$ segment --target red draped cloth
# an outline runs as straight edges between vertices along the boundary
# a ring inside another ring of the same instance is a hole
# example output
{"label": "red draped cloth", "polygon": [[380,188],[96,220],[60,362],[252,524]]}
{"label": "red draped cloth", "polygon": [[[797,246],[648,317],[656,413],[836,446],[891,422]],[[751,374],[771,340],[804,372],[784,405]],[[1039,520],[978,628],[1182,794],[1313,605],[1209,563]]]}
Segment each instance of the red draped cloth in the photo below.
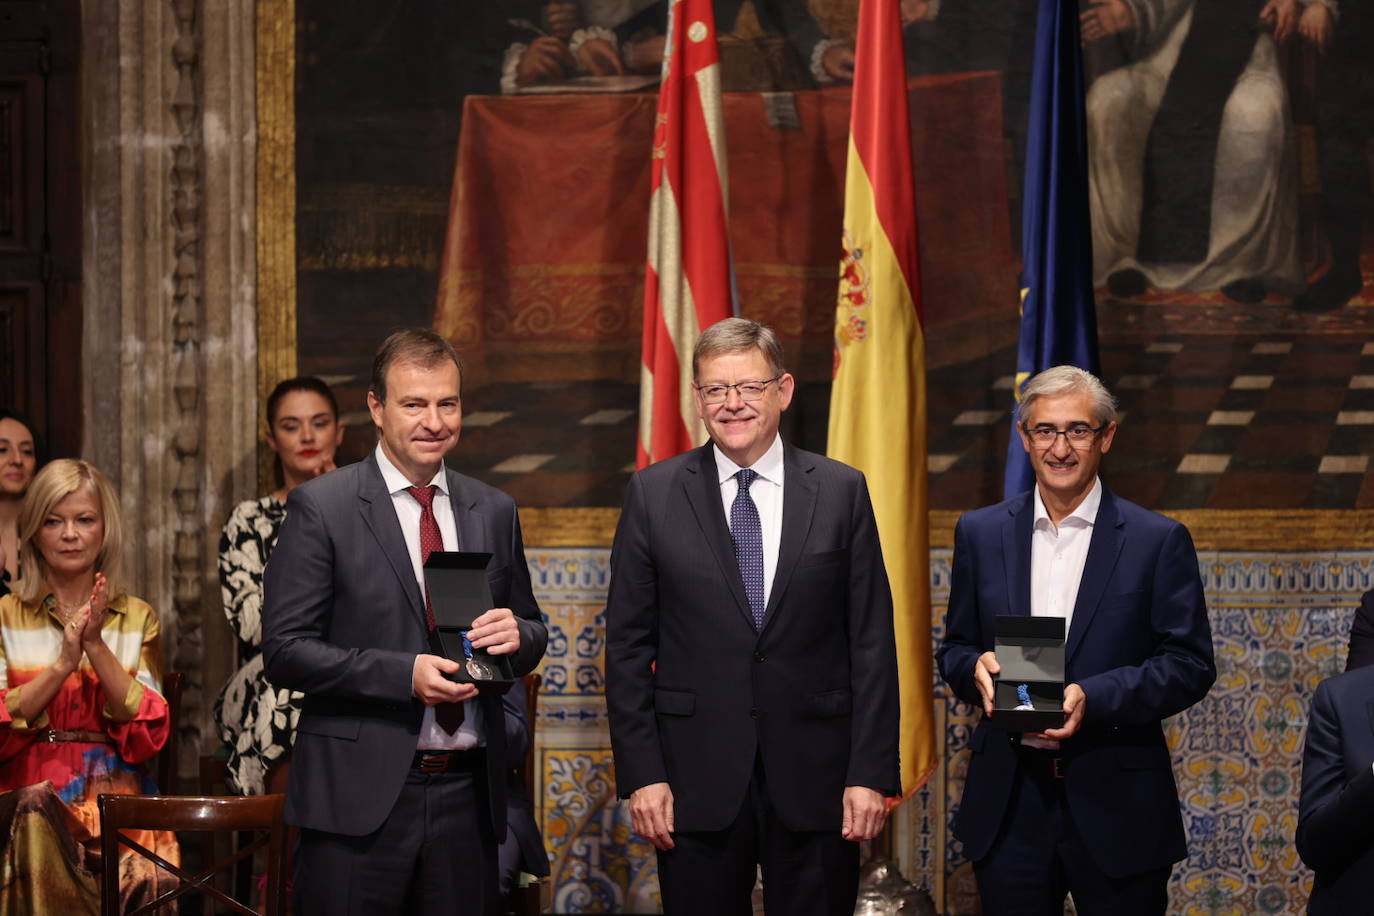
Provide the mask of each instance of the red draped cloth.
{"label": "red draped cloth", "polygon": [[[604,378],[637,380],[655,98],[653,94],[472,97],[466,99],[434,327],[459,345],[469,366],[469,382]],[[730,231],[743,314],[775,326],[805,376],[827,378],[830,372],[850,106],[848,87],[777,94],[725,93]],[[915,77],[909,84],[921,249],[921,281],[931,366],[955,362],[1014,341],[1018,303],[1008,215],[1000,73]]]}

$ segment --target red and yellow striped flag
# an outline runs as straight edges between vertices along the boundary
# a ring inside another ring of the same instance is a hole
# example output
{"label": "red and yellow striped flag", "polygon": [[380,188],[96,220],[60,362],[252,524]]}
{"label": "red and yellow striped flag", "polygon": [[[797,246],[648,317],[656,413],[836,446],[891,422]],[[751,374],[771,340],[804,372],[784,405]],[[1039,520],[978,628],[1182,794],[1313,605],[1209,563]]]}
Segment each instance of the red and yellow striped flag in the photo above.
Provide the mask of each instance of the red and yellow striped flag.
{"label": "red and yellow striped flag", "polygon": [[727,177],[718,47],[712,0],[671,0],[654,139],[652,185],[644,306],[639,431],[636,463],[638,468],[704,443],[706,430],[694,411],[690,354],[700,331],[733,314],[732,284],[726,211]]}
{"label": "red and yellow striped flag", "polygon": [[918,246],[909,115],[898,0],[861,0],[845,190],[844,245],[835,329],[835,371],[830,408],[828,455],[862,470],[867,476],[894,601],[894,621],[900,678],[902,791],[905,797],[921,786],[937,764],[933,722],[926,471],[926,415],[923,330],[921,323]]}

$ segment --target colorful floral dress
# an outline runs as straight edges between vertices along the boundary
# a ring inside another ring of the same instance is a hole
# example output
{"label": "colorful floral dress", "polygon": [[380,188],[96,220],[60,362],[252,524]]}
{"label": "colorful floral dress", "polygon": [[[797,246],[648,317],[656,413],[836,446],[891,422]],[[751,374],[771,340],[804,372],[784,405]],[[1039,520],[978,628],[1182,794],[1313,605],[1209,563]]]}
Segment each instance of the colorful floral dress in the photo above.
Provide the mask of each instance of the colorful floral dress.
{"label": "colorful floral dress", "polygon": [[240,642],[240,668],[231,676],[215,703],[214,714],[221,737],[231,750],[228,765],[230,786],[243,795],[264,794],[267,770],[290,753],[301,708],[303,693],[270,685],[263,672],[261,613],[264,571],[286,513],[285,503],[271,495],[236,505],[223,530],[219,556],[221,591],[226,615]]}
{"label": "colorful floral dress", "polygon": [[[158,790],[142,764],[164,746],[169,734],[168,706],[160,692],[159,622],[151,606],[136,598],[120,594],[111,601],[101,636],[133,681],[121,707],[113,708],[86,656],[44,710],[31,721],[23,719],[20,706],[25,686],[60,656],[64,629],[52,595],[25,605],[14,594],[0,597],[0,835],[5,845],[0,864],[0,913],[97,913],[100,905],[99,794],[154,793]],[[126,851],[120,856],[121,894],[126,903],[145,902],[176,882],[146,859]],[[129,831],[130,836],[174,864],[180,863],[178,845],[172,832]],[[51,740],[54,732],[66,739],[79,734],[83,740]]]}

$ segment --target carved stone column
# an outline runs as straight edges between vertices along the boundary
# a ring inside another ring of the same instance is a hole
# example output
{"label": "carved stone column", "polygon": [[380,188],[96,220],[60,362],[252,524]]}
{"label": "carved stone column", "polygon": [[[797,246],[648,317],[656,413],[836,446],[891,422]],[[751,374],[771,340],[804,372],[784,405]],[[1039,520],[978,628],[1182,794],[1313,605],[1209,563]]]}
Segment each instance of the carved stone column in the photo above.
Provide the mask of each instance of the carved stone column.
{"label": "carved stone column", "polygon": [[83,91],[87,136],[84,332],[86,419],[83,451],[120,486],[129,546],[125,570],[129,589],[156,606],[164,625],[163,647],[168,666],[185,672],[182,773],[200,748],[218,744],[209,721],[210,703],[234,664],[234,645],[221,608],[216,568],[219,529],[233,503],[255,492],[256,386],[254,247],[254,0],[83,0]]}

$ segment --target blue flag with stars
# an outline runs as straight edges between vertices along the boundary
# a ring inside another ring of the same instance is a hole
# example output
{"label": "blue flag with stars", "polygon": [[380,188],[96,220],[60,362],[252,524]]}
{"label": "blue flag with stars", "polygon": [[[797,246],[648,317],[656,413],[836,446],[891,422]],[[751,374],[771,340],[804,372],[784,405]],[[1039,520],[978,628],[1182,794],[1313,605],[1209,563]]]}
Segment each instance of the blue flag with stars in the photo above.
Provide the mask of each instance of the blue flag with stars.
{"label": "blue flag with stars", "polygon": [[[1052,366],[1070,364],[1100,375],[1092,268],[1083,76],[1077,3],[1070,0],[1040,0],[1036,32],[1022,204],[1022,307],[1015,388],[1016,401],[1027,379]],[[1004,480],[1005,498],[1029,490],[1034,482],[1032,470],[1013,421]]]}

